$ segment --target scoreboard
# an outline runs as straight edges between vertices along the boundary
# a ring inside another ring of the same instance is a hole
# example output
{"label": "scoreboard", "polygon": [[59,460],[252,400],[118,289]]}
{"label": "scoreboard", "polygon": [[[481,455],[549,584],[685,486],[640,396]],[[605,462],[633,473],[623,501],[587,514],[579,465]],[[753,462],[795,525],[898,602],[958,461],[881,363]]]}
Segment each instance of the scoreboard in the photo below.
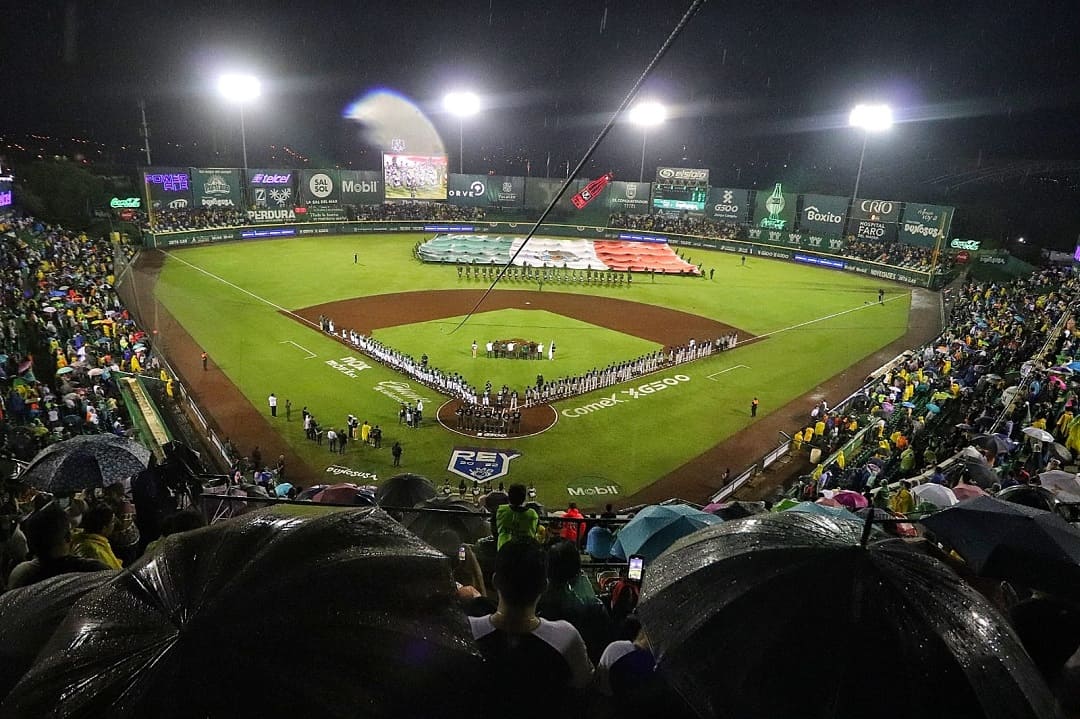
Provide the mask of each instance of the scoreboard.
{"label": "scoreboard", "polygon": [[709,194],[709,169],[661,167],[657,169],[656,180],[652,188],[652,209],[661,214],[687,212],[697,214],[704,214]]}

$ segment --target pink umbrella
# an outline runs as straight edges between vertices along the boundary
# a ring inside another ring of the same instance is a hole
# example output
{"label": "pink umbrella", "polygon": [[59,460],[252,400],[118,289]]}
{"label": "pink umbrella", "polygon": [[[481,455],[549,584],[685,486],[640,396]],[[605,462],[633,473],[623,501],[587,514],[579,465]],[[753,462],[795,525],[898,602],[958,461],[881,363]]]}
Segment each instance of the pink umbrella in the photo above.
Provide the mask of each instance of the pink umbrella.
{"label": "pink umbrella", "polygon": [[342,483],[329,486],[313,496],[312,501],[318,503],[341,504],[353,504],[360,487],[354,484],[348,483]]}
{"label": "pink umbrella", "polygon": [[987,493],[981,488],[976,485],[964,484],[960,484],[952,488],[953,492],[957,499],[961,501],[980,496],[986,496]]}
{"label": "pink umbrella", "polygon": [[832,499],[848,509],[855,510],[868,506],[868,501],[862,494],[849,490],[841,490],[834,493]]}
{"label": "pink umbrella", "polygon": [[817,504],[824,506],[834,507],[839,508],[845,508],[846,505],[842,504],[834,498],[826,497],[822,497],[816,501],[816,505]]}

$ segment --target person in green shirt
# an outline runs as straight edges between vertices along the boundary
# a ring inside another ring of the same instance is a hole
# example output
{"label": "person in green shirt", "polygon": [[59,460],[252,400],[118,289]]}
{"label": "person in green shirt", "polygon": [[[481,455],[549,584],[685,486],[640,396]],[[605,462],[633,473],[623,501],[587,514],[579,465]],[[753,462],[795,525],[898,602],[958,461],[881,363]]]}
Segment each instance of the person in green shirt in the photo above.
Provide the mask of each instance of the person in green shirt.
{"label": "person in green shirt", "polygon": [[910,445],[901,453],[900,462],[900,468],[905,476],[909,476],[915,468],[916,454]]}
{"label": "person in green shirt", "polygon": [[509,504],[500,505],[496,511],[497,549],[501,549],[509,540],[525,538],[536,539],[538,530],[539,518],[537,512],[533,509],[525,507],[527,490],[523,484],[511,484],[507,492]]}

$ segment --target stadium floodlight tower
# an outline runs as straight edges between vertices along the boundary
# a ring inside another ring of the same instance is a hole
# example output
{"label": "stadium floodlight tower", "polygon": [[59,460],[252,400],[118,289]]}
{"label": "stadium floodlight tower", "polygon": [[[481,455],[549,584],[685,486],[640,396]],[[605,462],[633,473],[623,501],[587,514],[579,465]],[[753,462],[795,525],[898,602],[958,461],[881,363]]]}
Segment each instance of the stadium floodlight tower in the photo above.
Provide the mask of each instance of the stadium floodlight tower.
{"label": "stadium floodlight tower", "polygon": [[639,172],[639,182],[643,181],[647,141],[649,127],[656,126],[664,122],[667,115],[665,107],[660,103],[653,101],[643,101],[632,107],[629,113],[629,119],[632,123],[642,127],[642,143],[641,162]]}
{"label": "stadium floodlight tower", "polygon": [[218,90],[220,95],[230,102],[237,104],[240,110],[240,116],[243,162],[243,167],[246,171],[248,167],[246,148],[246,131],[244,117],[244,106],[259,97],[261,93],[261,85],[257,77],[249,74],[228,73],[220,76],[218,80]]}
{"label": "stadium floodlight tower", "polygon": [[475,93],[468,91],[455,91],[447,93],[444,97],[443,106],[446,111],[458,117],[459,123],[459,172],[464,174],[463,157],[463,126],[465,118],[470,117],[478,113],[480,109],[480,99]]}
{"label": "stadium floodlight tower", "polygon": [[862,146],[853,195],[853,201],[858,198],[858,193],[868,136],[872,133],[883,132],[891,128],[893,121],[891,108],[884,104],[858,104],[852,110],[849,117],[849,126],[860,128],[863,132]]}

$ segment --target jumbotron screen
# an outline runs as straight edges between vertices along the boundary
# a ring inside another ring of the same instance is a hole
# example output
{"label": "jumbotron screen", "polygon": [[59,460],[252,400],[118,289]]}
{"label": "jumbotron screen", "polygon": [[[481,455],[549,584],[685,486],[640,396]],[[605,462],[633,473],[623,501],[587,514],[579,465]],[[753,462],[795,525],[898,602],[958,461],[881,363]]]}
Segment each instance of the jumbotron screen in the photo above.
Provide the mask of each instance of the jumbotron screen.
{"label": "jumbotron screen", "polygon": [[655,211],[704,213],[709,193],[709,171],[705,169],[659,167],[657,171],[657,177],[652,189],[652,206]]}
{"label": "jumbotron screen", "polygon": [[447,200],[447,156],[424,156],[384,153],[383,164],[385,187],[385,199],[390,200]]}

